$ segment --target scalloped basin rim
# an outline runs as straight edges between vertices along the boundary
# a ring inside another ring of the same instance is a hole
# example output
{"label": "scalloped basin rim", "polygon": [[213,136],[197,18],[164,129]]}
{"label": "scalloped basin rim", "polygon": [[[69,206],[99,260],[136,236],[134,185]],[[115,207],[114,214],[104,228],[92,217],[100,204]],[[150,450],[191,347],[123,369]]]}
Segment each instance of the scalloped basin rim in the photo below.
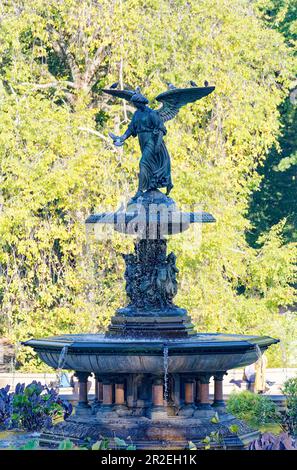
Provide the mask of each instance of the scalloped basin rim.
{"label": "scalloped basin rim", "polygon": [[270,345],[278,343],[280,340],[265,336],[239,335],[227,335],[215,333],[193,335],[188,338],[167,339],[157,338],[145,338],[141,339],[137,338],[125,337],[108,337],[98,334],[86,334],[57,336],[40,339],[32,339],[21,343],[36,350],[43,349],[61,349],[67,345],[69,351],[79,350],[83,351],[88,350],[94,350],[104,354],[104,350],[109,353],[113,352],[123,353],[147,351],[158,351],[163,354],[164,347],[168,348],[168,353],[178,351],[188,354],[213,349],[214,351],[223,350],[230,352],[230,350],[244,350],[255,349],[256,345],[265,349]]}
{"label": "scalloped basin rim", "polygon": [[69,335],[59,336],[42,339],[33,339],[21,344],[32,347],[46,364],[56,369],[59,365],[61,352],[67,346],[63,368],[65,369],[103,374],[164,374],[164,348],[168,348],[168,372],[185,374],[209,373],[209,371],[225,371],[250,364],[256,361],[259,355],[256,346],[263,352],[272,344],[277,344],[278,340],[269,337],[215,334],[196,334],[184,339],[147,338],[143,339],[105,337],[104,335]]}

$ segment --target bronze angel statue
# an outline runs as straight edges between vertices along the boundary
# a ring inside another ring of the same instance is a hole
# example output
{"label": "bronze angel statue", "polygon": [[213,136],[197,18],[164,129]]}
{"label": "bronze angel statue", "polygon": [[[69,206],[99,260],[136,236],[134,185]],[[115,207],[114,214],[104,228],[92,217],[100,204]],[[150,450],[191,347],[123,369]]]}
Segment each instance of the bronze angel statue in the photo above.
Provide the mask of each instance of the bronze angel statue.
{"label": "bronze angel statue", "polygon": [[185,105],[196,101],[210,94],[216,88],[211,86],[199,87],[193,86],[189,88],[176,88],[171,85],[169,90],[158,95],[155,99],[163,104],[159,109],[155,110],[147,106],[149,102],[148,99],[137,90],[135,91],[126,89],[122,90],[110,88],[102,91],[113,96],[124,99],[131,103],[137,108],[127,129],[122,136],[117,136],[111,133],[108,133],[116,146],[120,146],[131,136],[138,137],[142,155],[139,164],[139,182],[137,194],[131,199],[135,200],[146,191],[165,187],[167,196],[173,187],[171,176],[171,168],[170,157],[164,141],[164,137],[167,132],[164,123],[173,118],[178,114],[180,108]]}

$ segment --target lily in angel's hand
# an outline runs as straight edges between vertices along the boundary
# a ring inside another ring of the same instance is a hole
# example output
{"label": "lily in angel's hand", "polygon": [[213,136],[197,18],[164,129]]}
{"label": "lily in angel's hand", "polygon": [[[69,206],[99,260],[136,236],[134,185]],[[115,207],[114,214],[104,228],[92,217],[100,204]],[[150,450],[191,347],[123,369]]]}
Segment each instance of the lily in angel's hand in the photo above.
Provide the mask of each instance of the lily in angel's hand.
{"label": "lily in angel's hand", "polygon": [[118,136],[117,136],[114,134],[110,132],[109,131],[109,136],[112,138],[113,142],[114,145],[119,147],[123,145],[124,143],[124,139],[122,137]]}

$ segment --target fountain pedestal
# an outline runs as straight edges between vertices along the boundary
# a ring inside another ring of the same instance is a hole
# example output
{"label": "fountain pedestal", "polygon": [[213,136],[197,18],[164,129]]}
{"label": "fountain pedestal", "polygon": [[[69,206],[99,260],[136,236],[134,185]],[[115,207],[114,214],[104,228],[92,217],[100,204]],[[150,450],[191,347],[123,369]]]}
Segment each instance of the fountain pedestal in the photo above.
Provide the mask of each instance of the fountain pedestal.
{"label": "fountain pedestal", "polygon": [[113,223],[115,230],[123,233],[136,235],[133,254],[123,255],[126,265],[125,276],[127,297],[129,301],[128,306],[118,309],[108,328],[107,336],[153,337],[157,335],[167,338],[186,337],[194,333],[194,329],[186,310],[175,305],[173,300],[177,292],[177,275],[176,256],[172,252],[167,255],[167,236],[184,231],[197,220],[202,221],[213,222],[214,218],[210,214],[204,213],[184,213],[178,210],[173,200],[157,190],[147,192],[137,200],[128,206],[126,212],[105,216],[92,216],[86,222]]}
{"label": "fountain pedestal", "polygon": [[[66,436],[77,443],[87,438],[96,441],[102,436],[116,436],[125,439],[130,436],[138,448],[170,448],[179,449],[186,448],[189,441],[194,441],[199,448],[202,440],[213,432],[220,434],[224,446],[231,449],[243,448],[244,444],[257,435],[255,431],[225,412],[223,398],[223,378],[229,369],[246,366],[258,360],[259,351],[263,352],[277,340],[267,337],[209,333],[196,333],[186,310],[175,305],[173,300],[177,292],[177,275],[176,256],[172,253],[167,254],[167,236],[184,231],[193,223],[215,222],[214,218],[208,213],[185,213],[178,210],[173,200],[159,191],[148,191],[124,210],[109,214],[92,215],[87,220],[87,224],[110,224],[119,232],[136,235],[134,254],[124,255],[126,266],[125,276],[128,304],[122,308],[118,309],[111,321],[106,334],[65,335],[42,339],[31,339],[23,344],[33,348],[44,362],[54,368],[59,367],[61,351],[68,350],[62,367],[76,371],[80,385],[80,397],[76,414],[43,434],[42,443],[53,446]],[[87,377],[94,373],[96,380],[96,395],[91,409],[87,398]],[[213,377],[215,385],[214,403],[209,402],[209,382]],[[217,410],[220,422],[214,424],[210,420]],[[232,424],[237,424],[238,433],[231,432]],[[223,444],[213,444],[218,447]]]}

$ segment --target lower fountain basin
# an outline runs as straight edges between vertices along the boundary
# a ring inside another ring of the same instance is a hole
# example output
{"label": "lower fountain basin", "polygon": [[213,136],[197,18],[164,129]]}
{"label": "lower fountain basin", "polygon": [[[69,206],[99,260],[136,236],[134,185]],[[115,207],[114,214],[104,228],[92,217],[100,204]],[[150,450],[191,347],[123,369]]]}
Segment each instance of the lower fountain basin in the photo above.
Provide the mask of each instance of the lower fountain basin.
{"label": "lower fountain basin", "polygon": [[269,346],[278,342],[279,340],[264,336],[241,335],[206,333],[208,334],[195,334],[185,339],[140,338],[135,339],[124,337],[108,337],[98,334],[86,334],[55,336],[43,339],[34,339],[24,342],[24,345],[32,347],[45,363],[54,368],[58,368],[59,360],[63,348],[68,348],[63,368],[78,371],[94,372],[99,374],[112,373],[141,373],[162,374],[164,370],[164,350],[168,351],[168,373],[189,373],[219,371],[224,371],[248,365],[256,361],[259,356],[259,352],[263,353]]}

